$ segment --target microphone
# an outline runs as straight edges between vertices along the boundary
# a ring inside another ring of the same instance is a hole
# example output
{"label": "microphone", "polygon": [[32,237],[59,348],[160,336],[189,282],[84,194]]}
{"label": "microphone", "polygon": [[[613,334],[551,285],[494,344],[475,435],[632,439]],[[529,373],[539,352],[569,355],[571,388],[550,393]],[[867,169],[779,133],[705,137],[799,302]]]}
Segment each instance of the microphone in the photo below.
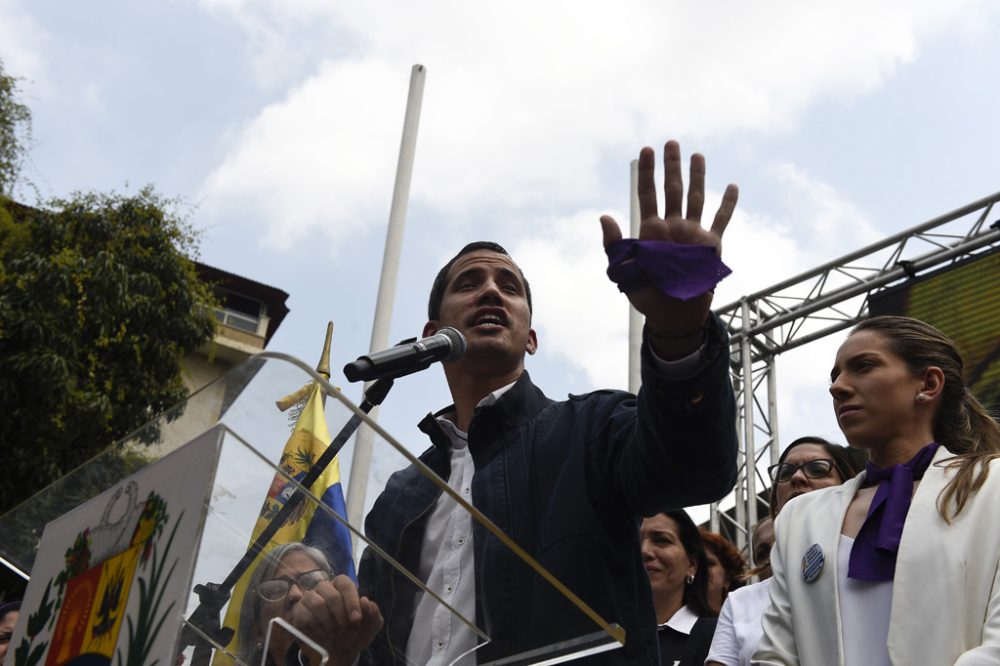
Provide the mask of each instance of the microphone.
{"label": "microphone", "polygon": [[466,341],[461,332],[451,327],[443,327],[435,334],[419,340],[411,339],[391,348],[360,357],[355,361],[346,365],[343,370],[345,376],[350,382],[369,381],[386,377],[399,377],[423,370],[436,361],[454,361],[460,358],[466,350]]}

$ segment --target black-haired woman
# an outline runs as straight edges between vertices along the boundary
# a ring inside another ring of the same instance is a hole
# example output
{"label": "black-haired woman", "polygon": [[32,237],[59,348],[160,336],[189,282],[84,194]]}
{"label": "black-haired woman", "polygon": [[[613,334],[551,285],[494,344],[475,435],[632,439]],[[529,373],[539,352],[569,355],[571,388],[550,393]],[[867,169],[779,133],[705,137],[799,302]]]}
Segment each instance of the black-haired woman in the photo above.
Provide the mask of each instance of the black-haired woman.
{"label": "black-haired woman", "polygon": [[641,552],[652,590],[659,638],[661,664],[673,666],[702,665],[704,661],[715,629],[716,619],[709,606],[707,598],[708,577],[708,565],[699,530],[685,511],[677,510],[657,514],[641,521]]}

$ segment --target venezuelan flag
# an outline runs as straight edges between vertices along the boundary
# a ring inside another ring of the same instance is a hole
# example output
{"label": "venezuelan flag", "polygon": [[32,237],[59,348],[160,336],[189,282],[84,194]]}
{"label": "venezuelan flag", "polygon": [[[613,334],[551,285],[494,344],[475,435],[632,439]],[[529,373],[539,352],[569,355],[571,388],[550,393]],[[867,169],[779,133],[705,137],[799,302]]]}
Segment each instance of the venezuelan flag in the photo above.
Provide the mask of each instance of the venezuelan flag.
{"label": "venezuelan flag", "polygon": [[[322,549],[327,555],[335,573],[348,575],[357,580],[353,560],[350,533],[346,526],[315,506],[311,501],[306,501],[277,532],[258,557],[259,563],[267,552],[284,543],[300,541]],[[322,455],[331,440],[324,412],[323,389],[317,381],[304,388],[308,397],[279,461],[279,468],[290,478],[300,481],[305,477],[312,464]],[[346,518],[346,507],[339,471],[339,462],[336,457],[310,488],[310,492],[339,515]],[[281,474],[275,474],[250,539],[251,544],[294,493],[296,486]],[[253,565],[234,586],[224,624],[237,632],[240,610],[248,581],[253,570]],[[213,665],[220,666],[231,663],[227,657],[217,652]],[[239,637],[235,635],[228,648],[233,651],[238,644]]]}

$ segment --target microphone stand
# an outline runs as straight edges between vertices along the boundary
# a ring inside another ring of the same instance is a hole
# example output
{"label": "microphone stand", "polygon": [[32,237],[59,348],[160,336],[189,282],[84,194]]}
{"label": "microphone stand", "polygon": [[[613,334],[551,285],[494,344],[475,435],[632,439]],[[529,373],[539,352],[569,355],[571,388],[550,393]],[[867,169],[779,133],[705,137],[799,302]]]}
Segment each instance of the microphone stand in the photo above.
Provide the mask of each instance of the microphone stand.
{"label": "microphone stand", "polygon": [[[210,663],[213,647],[212,643],[192,628],[196,627],[206,636],[220,645],[227,646],[233,637],[234,631],[230,628],[222,626],[220,618],[222,608],[230,598],[231,589],[254,561],[273,536],[284,524],[287,519],[305,499],[308,489],[332,461],[346,442],[362,423],[361,416],[354,414],[331,442],[324,453],[312,466],[301,482],[301,486],[277,513],[249,547],[246,552],[222,583],[195,584],[194,591],[201,601],[186,621],[192,626],[184,626],[181,638],[181,649],[191,645],[196,646],[191,661],[192,666],[206,666]],[[366,414],[385,399],[394,382],[394,377],[383,377],[373,382],[364,393],[364,398],[358,409]]]}

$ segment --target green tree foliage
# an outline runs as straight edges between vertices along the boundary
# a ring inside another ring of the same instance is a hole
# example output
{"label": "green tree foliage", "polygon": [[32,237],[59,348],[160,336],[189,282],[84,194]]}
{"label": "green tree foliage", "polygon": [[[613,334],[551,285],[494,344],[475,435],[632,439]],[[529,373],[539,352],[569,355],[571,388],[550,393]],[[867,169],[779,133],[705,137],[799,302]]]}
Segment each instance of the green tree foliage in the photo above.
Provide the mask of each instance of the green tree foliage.
{"label": "green tree foliage", "polygon": [[17,78],[6,75],[1,59],[0,62],[0,195],[10,195],[30,143],[31,131],[31,116],[30,109],[18,100]]}
{"label": "green tree foliage", "polygon": [[34,209],[0,198],[0,403],[4,412],[0,424],[4,455],[3,482],[0,486],[0,514],[187,396],[181,378],[181,359],[211,339],[216,326],[210,310],[203,306],[215,303],[210,288],[199,280],[189,256],[195,249],[196,235],[174,207],[147,188],[133,196],[81,194]]}

